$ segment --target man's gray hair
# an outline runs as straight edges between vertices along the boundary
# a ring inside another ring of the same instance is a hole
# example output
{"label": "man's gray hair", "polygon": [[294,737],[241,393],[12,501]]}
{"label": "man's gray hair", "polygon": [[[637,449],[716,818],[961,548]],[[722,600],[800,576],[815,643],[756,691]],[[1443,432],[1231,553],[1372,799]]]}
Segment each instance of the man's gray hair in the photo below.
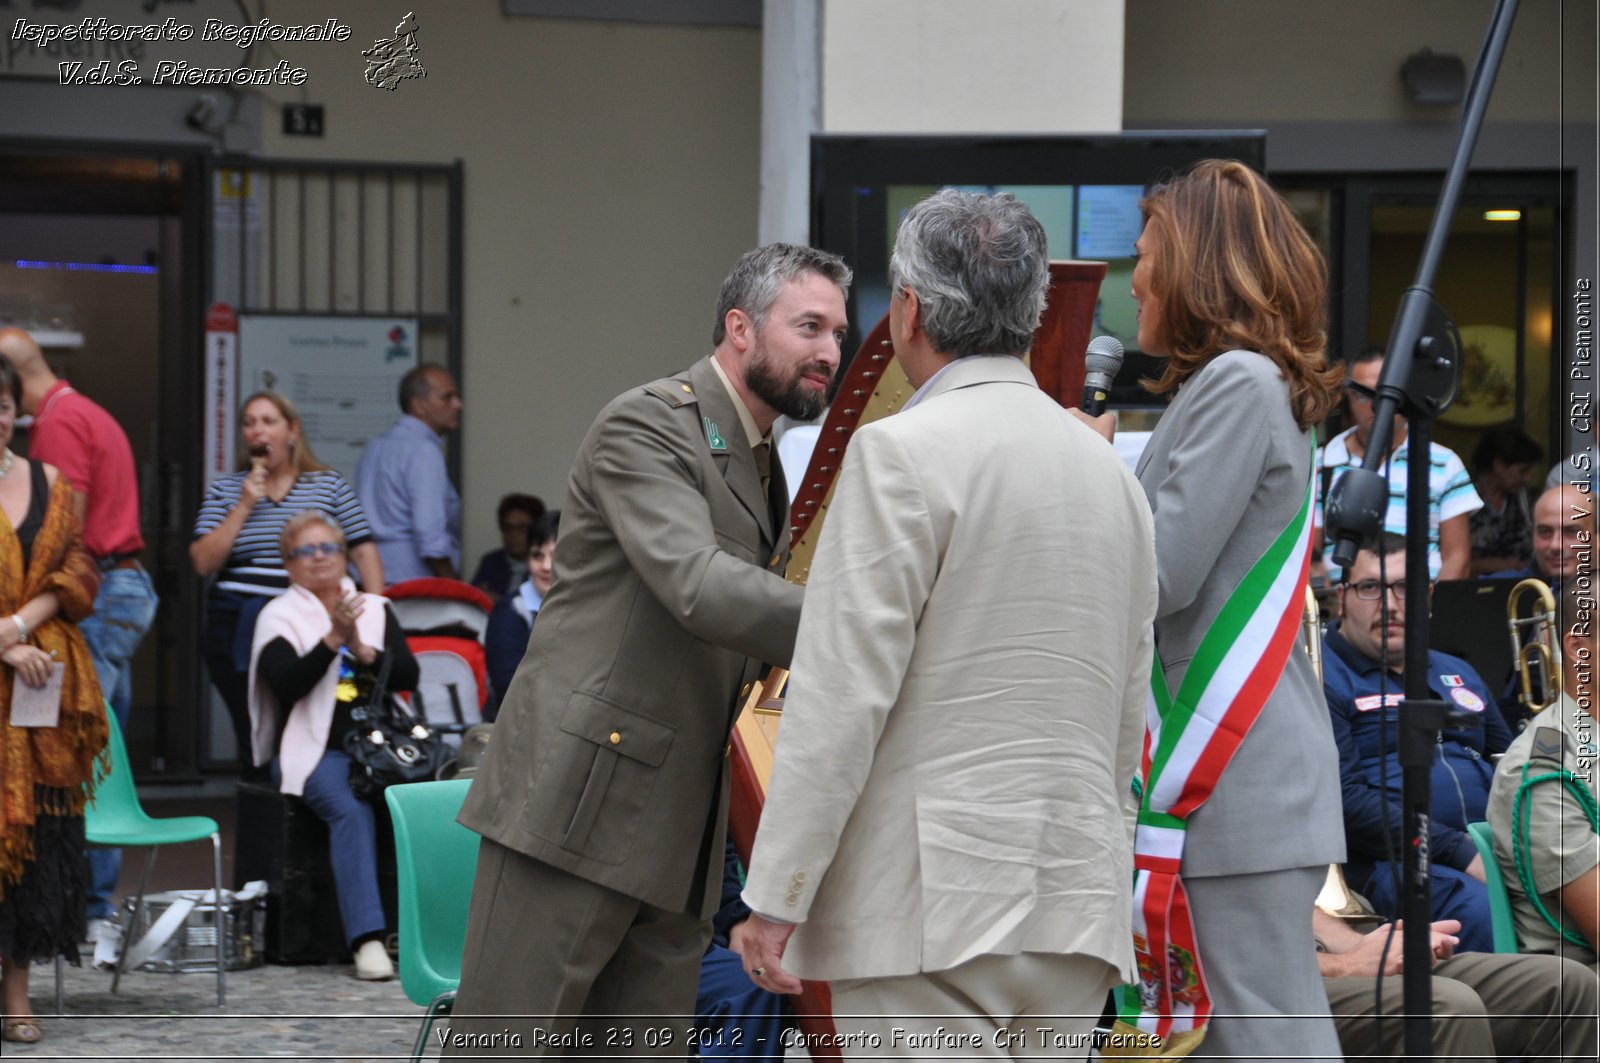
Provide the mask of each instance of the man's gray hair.
{"label": "man's gray hair", "polygon": [[894,291],[908,285],[918,296],[922,326],[938,353],[962,357],[977,354],[1023,354],[1030,346],[1042,314],[1049,280],[1046,233],[1033,214],[1010,194],[988,195],[945,189],[913,206],[901,223],[889,266]]}
{"label": "man's gray hair", "polygon": [[724,281],[720,291],[712,340],[714,346],[721,345],[726,335],[725,321],[729,311],[736,308],[744,311],[758,328],[765,323],[767,314],[785,284],[809,273],[817,274],[833,282],[847,296],[853,273],[839,256],[806,246],[782,243],[773,243],[745,253]]}

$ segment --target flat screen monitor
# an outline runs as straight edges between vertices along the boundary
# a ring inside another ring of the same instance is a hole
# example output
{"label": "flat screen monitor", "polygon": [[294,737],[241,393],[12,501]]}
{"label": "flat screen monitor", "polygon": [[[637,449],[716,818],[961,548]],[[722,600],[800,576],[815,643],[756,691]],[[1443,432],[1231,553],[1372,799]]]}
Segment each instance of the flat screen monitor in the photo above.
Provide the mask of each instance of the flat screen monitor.
{"label": "flat screen monitor", "polygon": [[888,261],[900,220],[913,204],[943,187],[1011,193],[1028,205],[1047,230],[1050,258],[1107,261],[1109,270],[1100,292],[1092,331],[1117,337],[1128,353],[1110,398],[1117,405],[1154,405],[1153,397],[1136,387],[1140,377],[1158,375],[1153,360],[1138,353],[1134,305],[1130,292],[1134,245],[1142,224],[1138,203],[1146,188],[1207,157],[1236,158],[1259,170],[1264,167],[1265,133],[1261,131],[1143,132],[1073,136],[815,136],[811,145],[812,244],[843,256],[856,274],[848,306],[851,329],[847,358],[889,307]]}

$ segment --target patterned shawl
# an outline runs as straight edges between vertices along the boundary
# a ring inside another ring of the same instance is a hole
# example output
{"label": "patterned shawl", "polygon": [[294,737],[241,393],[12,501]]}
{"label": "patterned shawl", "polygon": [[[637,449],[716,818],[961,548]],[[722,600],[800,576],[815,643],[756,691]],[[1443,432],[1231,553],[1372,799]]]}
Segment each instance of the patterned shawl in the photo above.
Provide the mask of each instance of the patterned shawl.
{"label": "patterned shawl", "polygon": [[82,546],[80,525],[73,511],[71,489],[64,477],[56,478],[25,572],[20,542],[10,522],[0,512],[0,618],[8,617],[38,595],[52,591],[60,601],[58,615],[37,626],[32,642],[65,664],[59,724],[54,728],[21,728],[10,726],[10,707],[15,674],[9,666],[0,665],[0,899],[34,858],[34,827],[38,814],[81,815],[93,780],[95,761],[107,747],[108,731],[103,699],[91,655],[75,622],[92,612],[100,577],[92,559]]}

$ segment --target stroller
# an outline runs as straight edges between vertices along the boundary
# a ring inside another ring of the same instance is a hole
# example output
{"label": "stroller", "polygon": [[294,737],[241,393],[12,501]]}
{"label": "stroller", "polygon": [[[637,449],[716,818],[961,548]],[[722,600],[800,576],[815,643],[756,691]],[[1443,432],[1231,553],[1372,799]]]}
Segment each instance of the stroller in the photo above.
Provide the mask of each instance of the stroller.
{"label": "stroller", "polygon": [[420,682],[410,701],[413,712],[444,736],[452,751],[459,750],[462,732],[482,722],[490,693],[482,641],[491,607],[489,599],[475,587],[461,581],[439,578],[419,578],[392,584],[385,592],[406,635],[408,644],[420,667]]}

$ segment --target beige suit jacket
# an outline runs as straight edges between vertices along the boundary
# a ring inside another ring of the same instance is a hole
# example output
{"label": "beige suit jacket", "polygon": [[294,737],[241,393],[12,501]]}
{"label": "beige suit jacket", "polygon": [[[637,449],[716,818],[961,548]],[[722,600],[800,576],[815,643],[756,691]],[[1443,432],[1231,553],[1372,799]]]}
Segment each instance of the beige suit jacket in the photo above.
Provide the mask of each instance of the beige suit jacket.
{"label": "beige suit jacket", "polygon": [[1107,443],[1039,390],[1027,368],[1015,358],[979,356],[955,362],[916,407],[861,428],[851,441],[812,568],[774,770],[744,898],[754,910],[799,924],[787,950],[785,967],[807,978],[871,978],[943,970],[982,954],[1083,953],[1104,958],[1131,981],[1132,780],[1141,750],[1157,594],[1151,513],[1137,483]]}
{"label": "beige suit jacket", "polygon": [[573,465],[555,560],[555,580],[498,717],[491,747],[459,817],[463,824],[511,849],[661,908],[711,915],[719,899],[728,790],[725,753],[741,685],[758,675],[761,663],[789,662],[803,591],[781,578],[787,555],[787,493],[775,462],[771,490],[779,513],[769,513],[751,451],[727,391],[705,359],[683,374],[633,390],[612,401],[597,417]]}

